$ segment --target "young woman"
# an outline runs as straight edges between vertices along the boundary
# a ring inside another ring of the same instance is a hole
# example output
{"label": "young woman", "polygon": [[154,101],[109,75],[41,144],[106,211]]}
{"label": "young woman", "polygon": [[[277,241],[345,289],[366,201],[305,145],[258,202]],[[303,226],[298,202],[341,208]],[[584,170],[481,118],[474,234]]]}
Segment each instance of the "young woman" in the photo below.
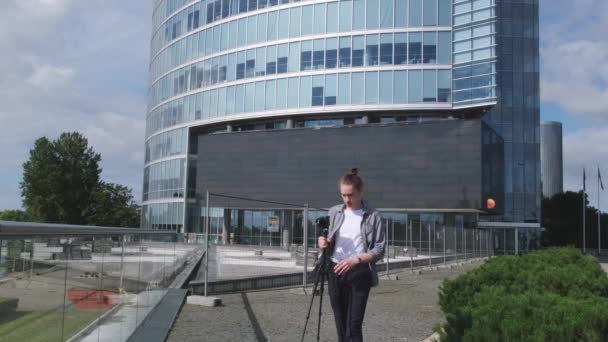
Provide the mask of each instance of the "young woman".
{"label": "young woman", "polygon": [[329,209],[330,223],[328,238],[319,237],[318,241],[320,249],[326,249],[330,260],[329,293],[337,330],[339,342],[354,342],[363,341],[362,334],[362,327],[366,305],[370,289],[378,284],[378,277],[375,265],[377,261],[383,258],[385,247],[385,236],[380,215],[362,200],[363,188],[363,181],[358,175],[358,169],[352,169],[351,173],[341,177],[338,184],[343,203]]}

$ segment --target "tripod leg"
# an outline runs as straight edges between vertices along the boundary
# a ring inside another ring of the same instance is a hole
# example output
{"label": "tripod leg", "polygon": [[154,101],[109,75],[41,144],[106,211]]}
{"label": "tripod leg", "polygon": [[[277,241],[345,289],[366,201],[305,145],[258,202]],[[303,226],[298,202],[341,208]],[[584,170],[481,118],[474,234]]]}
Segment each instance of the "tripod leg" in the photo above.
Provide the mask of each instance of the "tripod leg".
{"label": "tripod leg", "polygon": [[305,335],[307,326],[310,316],[311,310],[313,305],[315,293],[317,291],[318,285],[323,267],[320,263],[318,267],[314,285],[309,306],[305,321],[305,324],[302,333],[301,338],[301,342],[305,341],[304,340]]}
{"label": "tripod leg", "polygon": [[326,279],[328,270],[327,271],[326,267],[324,262],[323,265],[320,270],[321,274],[321,280],[319,296],[319,311],[318,316],[317,337],[317,342],[321,341],[320,340],[320,329],[322,313],[322,307],[324,292],[324,283]]}

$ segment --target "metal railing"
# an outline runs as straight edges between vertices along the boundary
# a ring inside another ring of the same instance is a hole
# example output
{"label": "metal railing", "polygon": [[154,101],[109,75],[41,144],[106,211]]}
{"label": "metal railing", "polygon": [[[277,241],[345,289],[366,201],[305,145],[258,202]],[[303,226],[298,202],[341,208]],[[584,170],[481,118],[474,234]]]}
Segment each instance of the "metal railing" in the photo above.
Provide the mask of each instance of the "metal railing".
{"label": "metal railing", "polygon": [[[187,241],[197,241],[203,244],[208,251],[197,278],[189,283],[195,294],[208,295],[287,286],[307,286],[313,278],[312,272],[319,252],[317,245],[318,230],[315,224],[316,218],[327,215],[327,208],[312,208],[306,204],[298,204],[256,199],[209,192],[204,200],[200,215],[201,221],[194,224],[193,230],[199,232],[186,234]],[[440,263],[457,262],[494,255],[493,243],[490,231],[482,229],[447,226],[436,221],[407,219],[406,213],[395,213],[381,212],[381,216],[403,216],[403,220],[384,219],[383,227],[386,231],[387,241],[385,258],[377,264],[378,269],[386,274]],[[436,217],[425,213],[422,217]]]}
{"label": "metal railing", "polygon": [[43,336],[45,341],[60,341],[101,340],[126,341],[165,295],[176,278],[196,253],[200,253],[200,246],[184,243],[181,235],[174,232],[123,228],[11,222],[0,221],[0,333],[8,340],[23,340]]}

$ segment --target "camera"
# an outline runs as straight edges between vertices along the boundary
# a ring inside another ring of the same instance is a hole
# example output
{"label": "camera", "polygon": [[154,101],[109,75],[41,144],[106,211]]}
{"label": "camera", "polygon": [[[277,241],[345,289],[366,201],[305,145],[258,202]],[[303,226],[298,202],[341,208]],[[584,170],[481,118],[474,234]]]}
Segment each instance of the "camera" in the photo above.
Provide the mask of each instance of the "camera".
{"label": "camera", "polygon": [[318,228],[322,230],[329,229],[330,223],[330,217],[328,216],[324,216],[316,219],[316,221],[315,221]]}
{"label": "camera", "polygon": [[327,237],[327,235],[329,231],[329,216],[322,216],[318,218],[315,222],[317,225],[317,235],[321,235]]}

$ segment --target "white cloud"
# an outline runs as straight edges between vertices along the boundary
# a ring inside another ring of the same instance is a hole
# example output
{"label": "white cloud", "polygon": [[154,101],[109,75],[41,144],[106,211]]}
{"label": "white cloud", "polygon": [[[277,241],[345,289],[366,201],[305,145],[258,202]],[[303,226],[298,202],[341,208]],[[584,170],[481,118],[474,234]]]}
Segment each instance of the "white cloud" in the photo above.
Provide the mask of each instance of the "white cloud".
{"label": "white cloud", "polygon": [[102,154],[103,179],[132,187],[136,200],[141,200],[144,146],[147,76],[152,4],[149,0],[132,0],[125,2],[114,0],[4,0],[0,14],[0,113],[0,171],[0,209],[20,207],[18,183],[21,177],[22,164],[27,158],[34,140],[42,136],[54,139],[63,131],[77,131],[84,134],[95,151]]}
{"label": "white cloud", "polygon": [[570,42],[564,42],[543,48],[542,53],[545,57],[544,69],[541,86],[543,100],[560,104],[565,109],[574,113],[587,114],[603,114],[608,113],[608,58],[608,43],[603,41],[599,42],[582,40]]}
{"label": "white cloud", "polygon": [[608,11],[608,1],[602,0],[557,0],[548,2],[541,2],[541,11],[543,18],[543,24],[540,29],[541,41],[541,93],[543,101],[551,102],[559,105],[573,115],[596,119],[608,120],[605,115],[608,111],[608,43],[605,36],[608,31],[608,22],[604,17]]}
{"label": "white cloud", "polygon": [[73,69],[69,68],[54,66],[46,64],[39,65],[37,64],[33,64],[33,72],[27,80],[27,82],[39,90],[47,92],[53,88],[59,87],[71,80],[75,73]]}

